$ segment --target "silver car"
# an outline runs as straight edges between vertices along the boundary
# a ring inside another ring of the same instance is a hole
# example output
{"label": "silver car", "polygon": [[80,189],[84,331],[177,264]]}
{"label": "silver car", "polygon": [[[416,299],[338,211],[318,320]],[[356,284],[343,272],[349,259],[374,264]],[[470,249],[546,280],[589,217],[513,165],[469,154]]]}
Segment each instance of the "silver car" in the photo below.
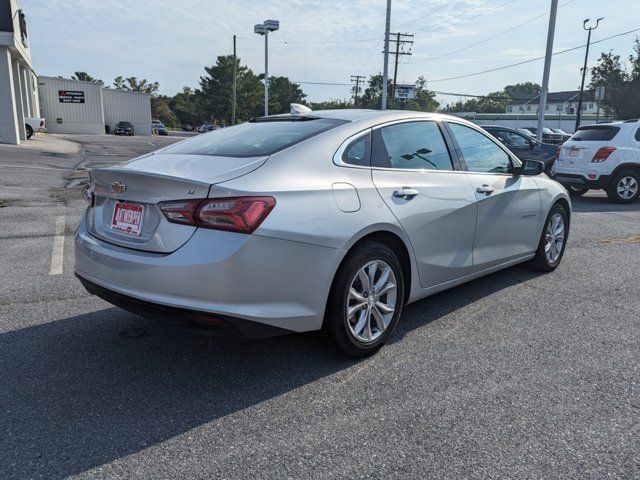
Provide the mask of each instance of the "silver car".
{"label": "silver car", "polygon": [[194,328],[247,337],[326,329],[342,352],[356,356],[371,354],[390,338],[404,305],[487,274],[524,262],[542,271],[554,271],[563,257],[570,221],[570,200],[564,187],[544,176],[542,162],[520,161],[491,136],[466,120],[442,115],[407,111],[335,110],[269,116],[195,137],[111,168],[92,169],[85,196],[90,204],[75,236],[75,272],[88,291],[130,311]]}

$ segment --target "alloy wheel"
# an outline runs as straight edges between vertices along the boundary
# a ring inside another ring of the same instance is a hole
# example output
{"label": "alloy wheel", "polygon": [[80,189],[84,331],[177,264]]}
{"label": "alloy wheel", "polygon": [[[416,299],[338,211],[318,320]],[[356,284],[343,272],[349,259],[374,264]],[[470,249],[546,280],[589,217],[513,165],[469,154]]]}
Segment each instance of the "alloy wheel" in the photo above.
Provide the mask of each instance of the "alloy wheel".
{"label": "alloy wheel", "polygon": [[639,187],[637,179],[632,176],[623,176],[619,181],[616,187],[617,192],[620,198],[624,200],[628,200],[634,197],[638,192],[638,187]]}
{"label": "alloy wheel", "polygon": [[556,262],[562,253],[565,241],[565,225],[563,217],[560,213],[556,212],[549,220],[546,231],[545,240],[545,254],[548,262],[552,264]]}
{"label": "alloy wheel", "polygon": [[388,328],[396,311],[397,291],[396,277],[390,265],[381,260],[374,260],[369,262],[357,271],[350,284],[346,309],[347,322],[351,335],[361,343],[371,343],[378,339]]}

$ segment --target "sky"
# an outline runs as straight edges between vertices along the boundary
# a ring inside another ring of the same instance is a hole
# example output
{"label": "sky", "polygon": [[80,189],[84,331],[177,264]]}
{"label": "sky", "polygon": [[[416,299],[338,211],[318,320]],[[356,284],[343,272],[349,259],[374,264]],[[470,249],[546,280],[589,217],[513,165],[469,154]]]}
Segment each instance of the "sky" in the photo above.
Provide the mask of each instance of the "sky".
{"label": "sky", "polygon": [[[32,59],[37,74],[69,77],[76,71],[85,71],[109,84],[117,76],[133,76],[159,82],[161,94],[173,95],[185,85],[196,87],[205,65],[213,65],[217,56],[232,53],[232,36],[237,35],[238,57],[256,73],[264,72],[264,38],[253,33],[253,26],[267,19],[279,19],[281,29],[269,36],[269,73],[299,82],[349,84],[351,75],[370,75],[382,71],[386,0],[132,0],[19,0],[27,18]],[[402,56],[398,71],[398,83],[412,83],[420,76],[425,76],[429,89],[447,93],[481,95],[502,89],[504,85],[528,81],[542,83],[543,60],[498,71],[456,79],[452,78],[544,56],[551,0],[392,0],[391,31],[414,34],[411,55]],[[583,19],[605,17],[591,37],[595,41],[640,27],[640,0],[559,0],[554,52],[586,44],[586,33],[582,27]],[[550,91],[579,89],[584,48],[552,57]],[[350,98],[350,86],[300,83],[310,101]],[[632,42],[638,32],[592,45],[589,66],[593,64],[601,52],[612,50],[626,58],[632,51]],[[456,101],[460,96],[438,94],[438,100],[444,103]]]}

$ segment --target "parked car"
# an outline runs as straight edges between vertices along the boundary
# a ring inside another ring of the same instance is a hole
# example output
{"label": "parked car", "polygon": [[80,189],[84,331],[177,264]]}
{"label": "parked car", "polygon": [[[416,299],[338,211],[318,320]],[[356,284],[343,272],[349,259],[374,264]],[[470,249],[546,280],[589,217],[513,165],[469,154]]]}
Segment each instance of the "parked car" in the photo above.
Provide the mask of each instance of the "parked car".
{"label": "parked car", "polygon": [[534,138],[511,128],[495,125],[481,126],[484,129],[495,137],[521,160],[537,160],[542,161],[545,165],[545,173],[550,176],[553,176],[553,167],[556,160],[557,150],[558,146],[540,142]]}
{"label": "parked car", "polygon": [[618,203],[630,203],[638,198],[640,191],[640,123],[637,119],[623,122],[582,126],[561,146],[555,168],[557,180],[565,185],[571,194],[577,196],[585,194],[589,189],[603,189],[611,201]]}
{"label": "parked car", "polygon": [[534,137],[535,139],[535,134],[533,134],[530,130],[523,128],[519,128],[516,130],[530,137]]}
{"label": "parked car", "polygon": [[90,170],[90,185],[84,195],[90,204],[75,235],[75,272],[88,291],[126,309],[191,328],[252,337],[324,329],[343,352],[357,357],[372,354],[388,340],[400,318],[404,305],[481,276],[523,262],[548,273],[561,263],[570,224],[570,199],[564,188],[544,175],[542,161],[522,161],[476,125],[456,117],[421,112],[344,109],[268,116],[220,130],[216,135],[197,136],[117,166]]}
{"label": "parked car", "polygon": [[553,132],[562,136],[562,143],[563,143],[568,140],[571,136],[572,135],[559,128],[551,128],[551,129]]}
{"label": "parked car", "polygon": [[199,127],[198,127],[197,131],[200,133],[206,133],[211,131],[216,130],[220,128],[218,125],[206,124],[204,124]]}
{"label": "parked car", "polygon": [[168,132],[164,124],[157,122],[159,123],[153,123],[152,125],[152,129],[155,129],[157,135],[161,135],[166,136],[168,135]]}
{"label": "parked car", "polygon": [[[542,139],[546,143],[553,144],[557,145],[563,143],[563,139],[562,135],[554,132],[550,129],[546,127],[543,127]],[[531,131],[534,136],[537,136],[537,127],[527,127],[527,130]]]}
{"label": "parked car", "polygon": [[127,135],[132,136],[135,134],[135,130],[133,124],[129,122],[125,121],[121,121],[116,124],[114,131],[114,135]]}
{"label": "parked car", "polygon": [[189,124],[186,124],[182,125],[182,130],[185,131],[190,132],[194,130],[193,126]]}
{"label": "parked car", "polygon": [[43,118],[36,118],[26,117],[25,120],[25,124],[26,138],[28,139],[32,138],[33,134],[38,132],[43,133],[47,133],[46,124],[46,120]]}

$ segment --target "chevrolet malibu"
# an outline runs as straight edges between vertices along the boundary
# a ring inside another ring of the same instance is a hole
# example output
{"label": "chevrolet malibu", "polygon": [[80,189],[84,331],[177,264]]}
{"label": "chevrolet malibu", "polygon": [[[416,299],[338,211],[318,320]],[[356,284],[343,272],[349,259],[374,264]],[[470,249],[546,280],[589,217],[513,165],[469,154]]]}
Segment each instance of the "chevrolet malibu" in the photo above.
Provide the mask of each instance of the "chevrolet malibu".
{"label": "chevrolet malibu", "polygon": [[75,235],[75,272],[88,291],[132,312],[188,327],[250,337],[324,329],[342,352],[355,356],[372,354],[388,340],[401,317],[402,306],[484,275],[524,262],[547,273],[560,264],[566,245],[570,219],[570,200],[564,188],[544,175],[541,161],[521,161],[479,127],[459,118],[421,112],[348,110],[314,111],[297,108],[293,113],[259,118],[184,141],[114,167],[93,169],[84,196],[90,204]]}

